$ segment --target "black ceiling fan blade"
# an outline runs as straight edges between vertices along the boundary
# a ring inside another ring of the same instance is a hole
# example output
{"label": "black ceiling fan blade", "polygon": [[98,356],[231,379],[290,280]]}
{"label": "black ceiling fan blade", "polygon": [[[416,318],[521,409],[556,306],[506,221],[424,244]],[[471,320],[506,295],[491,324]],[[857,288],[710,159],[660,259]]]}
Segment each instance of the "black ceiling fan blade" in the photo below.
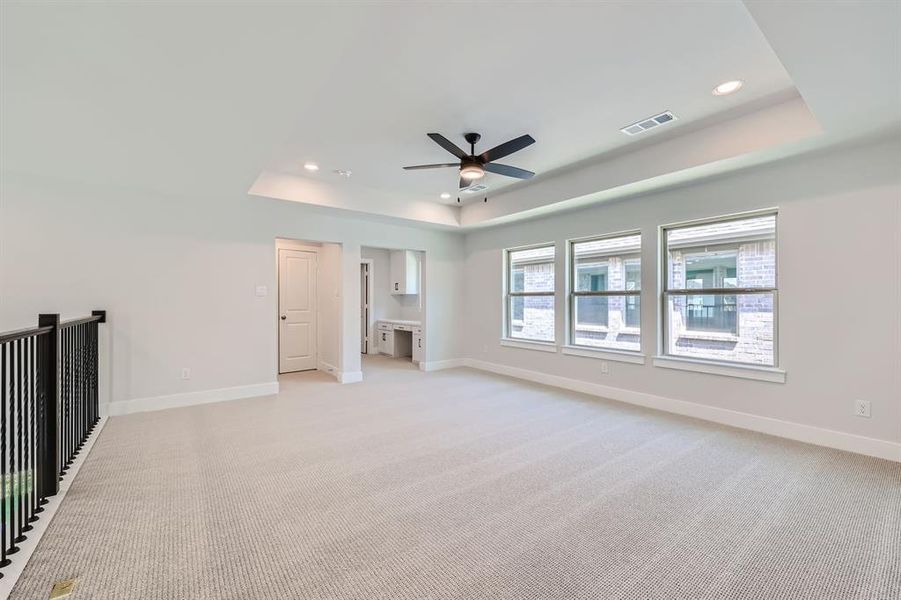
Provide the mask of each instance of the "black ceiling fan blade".
{"label": "black ceiling fan blade", "polygon": [[459,163],[443,163],[439,164],[428,164],[422,165],[406,166],[402,169],[409,170],[414,170],[429,169],[449,167],[460,167]]}
{"label": "black ceiling fan blade", "polygon": [[427,133],[428,136],[446,150],[458,158],[462,159],[468,156],[465,152],[439,133]]}
{"label": "black ceiling fan blade", "polygon": [[492,163],[483,164],[483,170],[493,173],[520,179],[531,179],[536,173],[523,169],[507,165]]}
{"label": "black ceiling fan blade", "polygon": [[536,142],[530,135],[526,134],[495,147],[482,153],[478,158],[485,162],[489,162],[500,159],[518,151]]}
{"label": "black ceiling fan blade", "polygon": [[459,189],[464,189],[472,185],[472,181],[464,178],[460,176],[459,183]]}

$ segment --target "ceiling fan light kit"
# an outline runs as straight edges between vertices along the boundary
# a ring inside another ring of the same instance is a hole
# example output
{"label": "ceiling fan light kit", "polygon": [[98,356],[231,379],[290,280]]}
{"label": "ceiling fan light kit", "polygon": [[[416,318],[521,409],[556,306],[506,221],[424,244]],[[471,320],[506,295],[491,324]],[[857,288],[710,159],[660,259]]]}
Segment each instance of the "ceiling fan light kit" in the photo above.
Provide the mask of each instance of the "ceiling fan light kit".
{"label": "ceiling fan light kit", "polygon": [[457,167],[460,175],[459,189],[470,187],[472,180],[482,178],[487,172],[520,179],[528,179],[534,176],[533,172],[507,165],[499,164],[493,162],[518,151],[536,142],[530,135],[524,135],[504,143],[476,156],[474,145],[482,138],[480,134],[472,132],[464,135],[464,139],[471,146],[469,154],[439,133],[432,133],[426,134],[440,146],[459,159],[459,163],[448,163],[417,165],[404,167],[405,170],[416,170],[440,168]]}

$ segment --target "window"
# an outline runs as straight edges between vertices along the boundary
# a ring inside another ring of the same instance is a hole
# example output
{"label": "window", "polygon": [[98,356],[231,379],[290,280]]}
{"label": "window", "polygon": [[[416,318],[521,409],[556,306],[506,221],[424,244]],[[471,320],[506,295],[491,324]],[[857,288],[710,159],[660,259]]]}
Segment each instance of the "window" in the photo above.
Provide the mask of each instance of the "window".
{"label": "window", "polygon": [[570,242],[571,269],[569,287],[570,291],[569,306],[570,322],[569,341],[571,345],[599,348],[640,351],[640,312],[641,264],[640,260],[641,240],[639,233]]}
{"label": "window", "polygon": [[751,217],[734,217],[664,228],[663,233],[666,252],[663,299],[665,309],[664,352],[673,356],[775,367],[776,241],[776,214]]}
{"label": "window", "polygon": [[554,310],[555,292],[554,270],[555,266],[555,249],[553,245],[517,250],[507,250],[507,323],[506,334],[508,338],[547,342],[553,342],[555,338],[555,314]]}

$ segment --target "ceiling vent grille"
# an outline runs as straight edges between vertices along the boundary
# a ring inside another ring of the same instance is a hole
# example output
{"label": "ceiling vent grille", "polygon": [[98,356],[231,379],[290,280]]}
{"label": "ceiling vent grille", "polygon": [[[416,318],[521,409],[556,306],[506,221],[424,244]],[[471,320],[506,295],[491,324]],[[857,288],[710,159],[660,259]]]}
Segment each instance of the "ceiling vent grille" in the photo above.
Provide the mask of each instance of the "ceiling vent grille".
{"label": "ceiling vent grille", "polygon": [[655,116],[647,118],[623,128],[620,131],[628,135],[633,136],[644,132],[659,126],[675,121],[677,117],[669,111],[667,111]]}
{"label": "ceiling vent grille", "polygon": [[476,193],[482,192],[488,189],[488,186],[480,183],[475,183],[466,188],[462,190],[465,193],[471,194]]}

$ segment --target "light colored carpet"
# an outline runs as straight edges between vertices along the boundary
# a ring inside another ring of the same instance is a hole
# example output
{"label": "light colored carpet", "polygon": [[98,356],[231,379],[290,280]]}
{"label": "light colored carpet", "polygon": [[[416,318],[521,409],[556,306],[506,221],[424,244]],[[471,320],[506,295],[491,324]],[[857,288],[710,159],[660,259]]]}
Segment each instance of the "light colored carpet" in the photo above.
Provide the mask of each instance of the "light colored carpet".
{"label": "light colored carpet", "polygon": [[543,599],[898,599],[901,595],[901,464],[800,444],[463,369],[425,374],[395,361],[367,360],[365,383],[341,386],[317,373],[285,376],[280,396],[111,418],[11,597],[17,600],[46,598],[53,580],[79,578],[73,600],[84,599]]}

